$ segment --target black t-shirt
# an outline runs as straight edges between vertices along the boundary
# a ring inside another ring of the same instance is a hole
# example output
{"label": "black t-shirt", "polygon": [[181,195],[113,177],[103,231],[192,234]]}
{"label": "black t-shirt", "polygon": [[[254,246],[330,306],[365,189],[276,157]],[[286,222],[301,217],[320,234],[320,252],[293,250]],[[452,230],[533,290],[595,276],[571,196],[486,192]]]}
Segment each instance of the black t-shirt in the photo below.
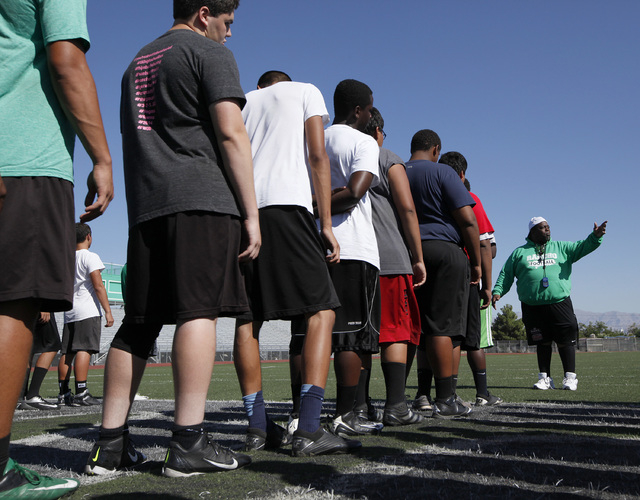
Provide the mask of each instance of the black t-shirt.
{"label": "black t-shirt", "polygon": [[216,101],[228,98],[237,99],[242,107],[246,101],[240,84],[238,69],[232,53],[222,45],[189,30],[171,30],[141,49],[124,74],[122,82],[121,121],[125,181],[130,226],[161,216],[181,212],[197,210],[239,215],[237,203],[224,171],[208,107]]}

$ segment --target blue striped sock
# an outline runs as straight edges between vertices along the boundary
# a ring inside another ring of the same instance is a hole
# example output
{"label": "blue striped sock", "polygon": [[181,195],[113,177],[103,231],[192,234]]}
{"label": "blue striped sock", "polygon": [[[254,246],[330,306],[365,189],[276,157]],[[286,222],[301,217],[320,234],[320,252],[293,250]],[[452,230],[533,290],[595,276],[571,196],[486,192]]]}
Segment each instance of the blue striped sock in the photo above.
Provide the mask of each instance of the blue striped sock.
{"label": "blue striped sock", "polygon": [[262,391],[261,391],[242,397],[243,402],[249,421],[249,427],[266,431],[267,429],[267,418]]}
{"label": "blue striped sock", "polygon": [[316,432],[320,426],[320,417],[325,390],[323,388],[309,384],[303,384],[301,391],[300,415],[299,420],[298,429],[307,432]]}

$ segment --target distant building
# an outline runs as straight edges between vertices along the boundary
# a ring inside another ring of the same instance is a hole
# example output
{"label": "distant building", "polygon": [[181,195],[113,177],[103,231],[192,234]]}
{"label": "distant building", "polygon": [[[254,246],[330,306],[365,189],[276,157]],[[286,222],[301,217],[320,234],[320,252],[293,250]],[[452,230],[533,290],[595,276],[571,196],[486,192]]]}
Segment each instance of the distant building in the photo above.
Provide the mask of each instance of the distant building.
{"label": "distant building", "polygon": [[121,271],[124,265],[111,263],[104,263],[105,268],[102,272],[102,278],[108,297],[109,302],[112,304],[122,304],[124,303],[122,294]]}

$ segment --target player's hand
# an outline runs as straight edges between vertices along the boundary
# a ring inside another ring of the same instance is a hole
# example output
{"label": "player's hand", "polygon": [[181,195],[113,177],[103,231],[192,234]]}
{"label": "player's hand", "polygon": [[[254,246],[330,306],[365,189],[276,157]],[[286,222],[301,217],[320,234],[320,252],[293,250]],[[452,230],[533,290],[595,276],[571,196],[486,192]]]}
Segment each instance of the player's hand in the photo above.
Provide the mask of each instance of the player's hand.
{"label": "player's hand", "polygon": [[105,312],[106,325],[104,326],[109,327],[113,326],[114,322],[114,319],[111,313],[112,312]]}
{"label": "player's hand", "polygon": [[413,288],[417,288],[421,286],[425,283],[427,278],[427,274],[424,262],[420,261],[412,265],[413,275]]}
{"label": "player's hand", "polygon": [[104,213],[114,196],[114,188],[113,184],[111,164],[105,165],[95,163],[93,171],[89,175],[87,179],[87,185],[88,191],[85,200],[85,212],[80,217],[80,222],[88,222],[100,216]]}
{"label": "player's hand", "polygon": [[482,273],[480,265],[476,265],[478,266],[471,266],[471,277],[470,284],[473,285],[478,285],[482,276]]}
{"label": "player's hand", "polygon": [[604,221],[599,227],[594,221],[594,227],[593,231],[595,235],[599,238],[603,236],[606,232],[606,226],[608,221]]}
{"label": "player's hand", "polygon": [[43,324],[50,322],[51,314],[50,312],[42,312],[41,311],[40,316],[38,319],[38,323]]}
{"label": "player's hand", "polygon": [[257,216],[249,217],[243,221],[243,228],[241,244],[241,252],[238,258],[239,262],[247,262],[253,260],[258,256],[261,245],[261,236],[259,224],[259,217]]}
{"label": "player's hand", "polygon": [[340,260],[340,248],[337,240],[335,237],[331,228],[328,228],[321,230],[320,234],[326,250],[326,254],[325,259],[328,265],[337,264]]}
{"label": "player's hand", "polygon": [[484,288],[480,290],[480,296],[481,302],[480,309],[483,310],[487,308],[488,308],[492,301],[491,290],[489,289],[484,289]]}
{"label": "player's hand", "polygon": [[496,302],[500,300],[501,296],[500,294],[494,294],[492,297],[491,302],[494,309],[496,309]]}
{"label": "player's hand", "polygon": [[6,196],[6,187],[3,181],[1,175],[0,177],[0,211],[2,211],[3,204]]}

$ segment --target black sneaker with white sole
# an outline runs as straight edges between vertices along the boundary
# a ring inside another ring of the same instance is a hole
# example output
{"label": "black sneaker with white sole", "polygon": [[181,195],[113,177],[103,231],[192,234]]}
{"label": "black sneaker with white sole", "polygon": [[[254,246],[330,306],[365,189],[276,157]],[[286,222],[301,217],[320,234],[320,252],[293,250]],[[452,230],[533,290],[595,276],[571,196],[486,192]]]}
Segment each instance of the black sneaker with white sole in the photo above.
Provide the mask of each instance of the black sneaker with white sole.
{"label": "black sneaker with white sole", "polygon": [[372,435],[379,435],[384,426],[382,423],[375,423],[363,418],[352,411],[342,415],[336,416],[331,423],[331,432],[336,435],[345,438],[353,436]]}
{"label": "black sneaker with white sole", "polygon": [[63,405],[63,404],[70,407],[78,407],[81,405],[74,401],[74,394],[70,391],[67,392],[61,395],[60,393],[58,396],[57,402],[59,406]]}
{"label": "black sneaker with white sole", "polygon": [[36,409],[41,410],[57,410],[61,407],[56,403],[51,402],[43,399],[41,396],[38,395],[31,398],[25,398],[23,402],[29,406]]}
{"label": "black sneaker with white sole", "polygon": [[469,406],[465,406],[458,401],[458,398],[455,394],[443,402],[436,399],[433,405],[433,417],[438,418],[452,418],[465,416],[472,412],[472,408]]}
{"label": "black sneaker with white sole", "polygon": [[425,421],[424,417],[418,413],[413,411],[407,406],[406,402],[403,402],[397,405],[389,407],[385,407],[383,417],[383,422],[385,426],[399,426],[419,424]]}
{"label": "black sneaker with white sole", "polygon": [[94,397],[89,393],[86,388],[83,392],[76,394],[73,398],[73,404],[80,406],[91,406],[98,405],[102,404],[102,401]]}
{"label": "black sneaker with white sole", "polygon": [[94,445],[84,470],[85,473],[91,475],[103,475],[112,473],[118,470],[124,470],[136,467],[146,462],[147,458],[144,454],[136,450],[129,437],[129,432],[125,431],[123,435],[117,438],[108,440],[98,440]]}
{"label": "black sneaker with white sole", "polygon": [[265,449],[277,449],[289,443],[286,429],[283,427],[269,420],[267,427],[267,431],[255,428],[248,428],[245,442],[244,451],[257,451]]}
{"label": "black sneaker with white sole", "polygon": [[305,457],[328,454],[343,454],[357,449],[361,447],[360,441],[352,440],[348,440],[333,434],[325,429],[324,427],[320,427],[315,433],[309,433],[298,429],[294,434],[292,444],[292,455],[296,457]]}
{"label": "black sneaker with white sole", "polygon": [[213,472],[234,470],[249,464],[252,460],[249,456],[234,452],[216,443],[209,434],[201,430],[200,435],[194,445],[190,449],[186,449],[173,439],[170,443],[162,470],[164,476],[173,478],[186,477]]}

